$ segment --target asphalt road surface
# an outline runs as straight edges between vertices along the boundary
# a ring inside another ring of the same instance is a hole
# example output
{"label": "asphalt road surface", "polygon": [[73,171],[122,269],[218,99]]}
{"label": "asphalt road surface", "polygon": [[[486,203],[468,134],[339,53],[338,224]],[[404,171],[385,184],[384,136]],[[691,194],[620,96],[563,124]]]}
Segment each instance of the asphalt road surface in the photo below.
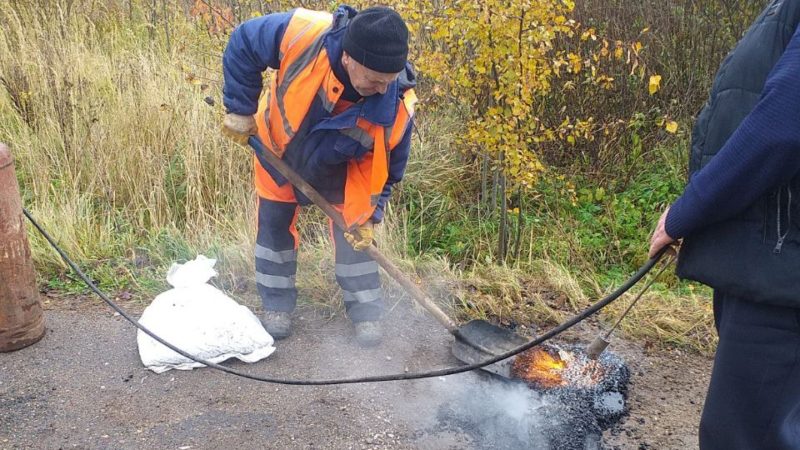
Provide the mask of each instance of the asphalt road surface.
{"label": "asphalt road surface", "polygon": [[[259,448],[348,449],[385,448],[536,448],[529,413],[538,405],[535,393],[518,393],[485,376],[474,373],[415,381],[315,387],[294,387],[257,382],[229,375],[207,368],[154,374],[142,366],[137,349],[134,328],[110,309],[93,308],[76,311],[51,309],[46,312],[48,332],[41,342],[17,352],[0,354],[0,448],[148,448],[152,449]],[[312,310],[298,311],[294,336],[278,342],[275,354],[251,366],[237,361],[226,363],[255,374],[306,379],[314,379],[417,371],[459,364],[449,353],[450,335],[429,318],[400,304],[388,314],[386,340],[379,348],[363,350],[353,341],[351,325],[345,318],[326,319],[317,316]]]}
{"label": "asphalt road surface", "polygon": [[[84,299],[52,302],[46,312],[47,334],[39,343],[13,353],[0,353],[0,450],[11,449],[273,449],[500,449],[583,450],[600,446],[598,441],[588,448],[571,427],[571,418],[553,415],[553,405],[525,385],[506,383],[479,372],[415,381],[315,387],[284,386],[247,380],[207,368],[156,374],[143,367],[136,347],[136,329],[104,305],[86,307]],[[434,320],[403,302],[392,305],[385,322],[386,336],[382,346],[363,350],[353,341],[351,323],[340,315],[332,319],[320,316],[310,307],[296,311],[294,335],[276,344],[277,350],[266,359],[254,364],[227,362],[230,366],[255,374],[298,379],[324,379],[427,370],[460,364],[449,354],[452,337]],[[627,361],[634,375],[629,399],[630,415],[604,434],[602,446],[609,449],[675,449],[696,448],[697,425],[711,360],[677,352],[644,352],[639,344],[616,340],[613,348]],[[587,343],[597,332],[587,329],[572,337]]]}

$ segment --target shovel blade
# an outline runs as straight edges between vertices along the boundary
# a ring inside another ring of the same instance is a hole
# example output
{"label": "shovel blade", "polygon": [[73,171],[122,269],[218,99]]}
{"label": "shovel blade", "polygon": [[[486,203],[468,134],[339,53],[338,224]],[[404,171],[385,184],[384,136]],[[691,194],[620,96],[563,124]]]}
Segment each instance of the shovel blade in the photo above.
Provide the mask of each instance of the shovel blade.
{"label": "shovel blade", "polygon": [[[528,342],[525,338],[505,329],[483,320],[473,320],[459,328],[456,334],[456,339],[452,347],[452,353],[459,360],[467,364],[479,363],[513,349]],[[484,367],[481,369],[505,378],[512,378],[511,367],[514,358],[512,357]]]}

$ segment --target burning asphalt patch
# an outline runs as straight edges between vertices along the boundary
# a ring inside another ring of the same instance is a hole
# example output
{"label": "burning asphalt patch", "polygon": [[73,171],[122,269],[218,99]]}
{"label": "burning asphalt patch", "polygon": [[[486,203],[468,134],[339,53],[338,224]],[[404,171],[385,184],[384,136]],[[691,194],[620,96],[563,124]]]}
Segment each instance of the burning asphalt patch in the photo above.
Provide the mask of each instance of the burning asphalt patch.
{"label": "burning asphalt patch", "polygon": [[465,433],[469,435],[475,448],[558,450],[582,450],[602,448],[602,432],[618,421],[626,412],[627,385],[631,374],[622,359],[607,351],[596,361],[588,360],[579,347],[546,345],[532,349],[516,358],[512,371],[515,379],[511,380],[483,373],[478,377],[454,377],[445,399],[437,414],[438,426],[431,433]]}

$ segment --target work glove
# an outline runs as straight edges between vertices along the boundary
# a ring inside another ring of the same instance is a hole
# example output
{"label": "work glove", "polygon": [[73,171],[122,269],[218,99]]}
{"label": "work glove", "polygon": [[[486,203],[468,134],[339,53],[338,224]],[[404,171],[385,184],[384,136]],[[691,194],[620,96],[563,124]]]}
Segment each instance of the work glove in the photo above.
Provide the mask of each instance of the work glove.
{"label": "work glove", "polygon": [[345,231],[344,236],[348,243],[357,251],[363,251],[372,245],[374,238],[374,225],[371,221],[367,221],[366,223],[357,227],[356,230],[360,238],[359,240],[354,234]]}
{"label": "work glove", "polygon": [[257,134],[257,128],[255,120],[252,115],[242,115],[231,113],[227,113],[224,118],[223,122],[222,131],[223,135],[242,145],[247,145],[249,137]]}

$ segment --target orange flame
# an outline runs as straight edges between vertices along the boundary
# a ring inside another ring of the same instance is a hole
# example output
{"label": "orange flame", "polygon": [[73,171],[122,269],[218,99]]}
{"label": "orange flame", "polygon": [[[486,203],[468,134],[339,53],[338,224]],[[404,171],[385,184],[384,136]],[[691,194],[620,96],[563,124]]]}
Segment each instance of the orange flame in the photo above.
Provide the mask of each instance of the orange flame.
{"label": "orange flame", "polygon": [[517,356],[513,362],[511,372],[513,377],[524,380],[536,388],[545,389],[570,386],[577,387],[590,387],[595,385],[603,379],[605,372],[604,367],[596,361],[587,358],[570,351],[564,350],[554,346],[544,346],[531,349]]}
{"label": "orange flame", "polygon": [[557,354],[553,354],[542,348],[534,348],[523,353],[517,356],[513,363],[512,369],[512,373],[517,377],[533,383],[542,388],[552,388],[566,385],[567,381],[563,377],[562,373],[567,366],[567,362],[561,359]]}

